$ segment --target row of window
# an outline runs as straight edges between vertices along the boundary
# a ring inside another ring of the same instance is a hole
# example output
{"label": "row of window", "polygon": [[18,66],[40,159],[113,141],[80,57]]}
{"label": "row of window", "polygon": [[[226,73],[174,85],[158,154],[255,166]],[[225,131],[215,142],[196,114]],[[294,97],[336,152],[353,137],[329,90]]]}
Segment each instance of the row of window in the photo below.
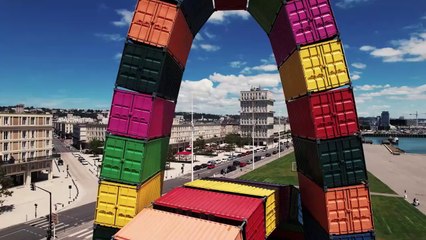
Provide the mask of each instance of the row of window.
{"label": "row of window", "polygon": [[[20,121],[19,121],[18,125],[35,125],[37,124],[36,119],[36,117],[19,117]],[[5,126],[11,125],[12,123],[12,118],[14,117],[1,117],[4,118],[0,122],[1,123]],[[51,124],[51,120],[50,117],[47,117],[46,116],[44,125],[49,125]]]}
{"label": "row of window", "polygon": [[[20,159],[14,159],[17,160],[24,160],[39,157],[44,157],[52,155],[50,150],[47,150],[43,153],[45,154],[38,152],[22,152],[20,155]],[[2,154],[4,155],[0,155],[0,161],[6,162],[7,161],[11,160],[12,156],[11,154]]]}
{"label": "row of window", "polygon": [[[24,139],[32,138],[32,139],[40,137],[40,133],[41,134],[44,132],[38,131],[33,130],[31,131],[21,131],[21,138]],[[10,131],[4,131],[1,135],[3,136],[2,140],[9,140],[11,136],[12,135]],[[45,130],[44,133],[44,136],[42,137],[48,137],[46,138],[52,137],[51,135],[51,131],[49,130]]]}
{"label": "row of window", "polygon": [[[35,141],[31,141],[27,142],[23,141],[25,142],[22,142],[22,150],[28,149],[26,148],[28,147],[30,149],[34,149],[35,147]],[[9,151],[9,146],[11,145],[8,143],[3,143],[3,151]],[[46,140],[46,146],[50,146],[50,140]],[[38,140],[37,142],[39,142]]]}

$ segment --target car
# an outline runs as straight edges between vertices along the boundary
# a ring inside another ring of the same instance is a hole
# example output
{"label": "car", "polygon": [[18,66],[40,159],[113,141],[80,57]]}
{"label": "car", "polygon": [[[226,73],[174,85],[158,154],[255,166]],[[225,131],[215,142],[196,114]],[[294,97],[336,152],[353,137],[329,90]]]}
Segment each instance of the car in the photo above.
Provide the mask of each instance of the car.
{"label": "car", "polygon": [[88,162],[86,160],[82,160],[81,163],[83,165],[88,165]]}
{"label": "car", "polygon": [[200,170],[202,167],[199,165],[195,165],[193,168],[194,171]]}
{"label": "car", "polygon": [[255,156],[254,159],[255,163],[256,162],[261,160],[261,156]]}
{"label": "car", "polygon": [[62,166],[64,163],[64,162],[62,159],[58,159],[58,165]]}
{"label": "car", "polygon": [[241,167],[245,167],[247,164],[247,162],[240,162],[239,166]]}
{"label": "car", "polygon": [[242,157],[244,155],[240,153],[240,154],[235,155],[238,157]]}
{"label": "car", "polygon": [[267,153],[266,152],[265,157],[270,157],[271,155],[271,153]]}
{"label": "car", "polygon": [[236,166],[232,165],[229,165],[227,168],[227,173],[230,172],[235,171],[236,170]]}
{"label": "car", "polygon": [[233,162],[233,166],[239,166],[240,165],[240,161],[236,161],[238,160],[234,161]]}
{"label": "car", "polygon": [[204,163],[200,165],[202,169],[203,168],[207,168],[208,166],[208,164]]}
{"label": "car", "polygon": [[210,169],[212,169],[216,167],[216,165],[214,164],[208,164],[207,168]]}
{"label": "car", "polygon": [[214,164],[214,165],[218,162],[215,160],[210,160],[206,163],[209,164]]}
{"label": "car", "polygon": [[275,149],[272,153],[273,155],[274,153],[274,155],[278,153],[277,149],[276,151]]}

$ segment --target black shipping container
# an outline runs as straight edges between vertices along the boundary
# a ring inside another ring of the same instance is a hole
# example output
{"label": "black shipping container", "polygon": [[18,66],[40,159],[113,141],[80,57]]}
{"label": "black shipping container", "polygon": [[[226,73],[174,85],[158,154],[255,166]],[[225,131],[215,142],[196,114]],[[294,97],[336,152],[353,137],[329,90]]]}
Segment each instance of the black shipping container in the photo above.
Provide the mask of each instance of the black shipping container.
{"label": "black shipping container", "polygon": [[267,0],[269,1],[261,0],[250,0],[248,8],[249,13],[251,14],[266,33],[269,34],[280,10],[283,5],[284,1],[282,0]]}
{"label": "black shipping container", "polygon": [[111,240],[113,235],[117,233],[120,229],[119,228],[115,228],[107,227],[96,224],[95,224],[93,228],[94,229],[93,234],[93,240]]}
{"label": "black shipping container", "polygon": [[328,235],[328,234],[306,209],[303,209],[303,219],[304,223],[303,228],[304,230],[305,240],[374,240],[375,236],[373,231],[364,233],[351,234],[345,235]]}
{"label": "black shipping container", "polygon": [[212,0],[184,0],[180,6],[192,33],[194,38],[199,31],[214,12],[213,4]]}
{"label": "black shipping container", "polygon": [[140,43],[136,43],[129,40],[125,45],[115,86],[146,94],[151,94],[171,100],[176,102],[183,74],[183,70],[167,51],[164,49]]}
{"label": "black shipping container", "polygon": [[298,170],[325,190],[328,188],[333,188],[346,186],[357,185],[367,181],[367,172],[361,139],[356,136],[350,136],[350,137],[328,140],[315,141],[297,137],[293,137],[297,166]]}

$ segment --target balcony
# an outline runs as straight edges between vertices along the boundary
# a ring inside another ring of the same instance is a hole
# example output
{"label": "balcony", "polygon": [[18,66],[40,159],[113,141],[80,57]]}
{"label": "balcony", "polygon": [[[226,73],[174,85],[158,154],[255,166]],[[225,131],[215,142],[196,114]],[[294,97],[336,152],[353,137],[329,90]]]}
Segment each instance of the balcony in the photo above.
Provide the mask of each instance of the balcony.
{"label": "balcony", "polygon": [[16,163],[15,161],[4,162],[0,162],[0,167],[4,169],[6,173],[6,175],[11,175],[18,174],[23,172],[42,171],[40,170],[50,169],[52,166],[52,160],[56,158],[60,157],[60,154],[54,154],[54,155],[46,157],[41,157],[29,158],[24,162],[20,162]]}

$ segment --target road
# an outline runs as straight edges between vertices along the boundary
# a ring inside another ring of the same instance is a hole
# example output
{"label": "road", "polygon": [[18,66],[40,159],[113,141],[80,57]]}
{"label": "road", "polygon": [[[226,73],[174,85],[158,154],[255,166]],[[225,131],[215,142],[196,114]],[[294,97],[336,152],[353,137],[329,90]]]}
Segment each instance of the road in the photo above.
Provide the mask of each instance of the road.
{"label": "road", "polygon": [[[94,218],[95,202],[92,200],[96,199],[96,193],[86,193],[89,195],[83,197],[83,202],[86,201],[87,203],[81,206],[66,210],[58,213],[59,217],[59,223],[56,228],[56,233],[60,235],[69,229],[87,225],[88,222],[92,222]],[[25,223],[13,226],[0,230],[0,240],[33,240],[43,239],[48,228],[48,220],[45,218],[40,218]],[[73,166],[79,164],[78,161],[69,161],[70,165],[70,172],[78,179],[80,184],[97,184],[97,180],[91,175],[85,174],[77,171],[77,166]],[[192,179],[189,173],[178,178],[168,180],[164,182],[163,191],[161,192],[165,193],[176,187],[180,186]],[[194,174],[195,179],[212,176],[215,174],[220,174],[221,170],[232,164],[232,162],[226,162],[228,163],[219,164],[215,169],[204,169],[196,171]],[[60,140],[55,139],[54,141],[56,152],[63,154],[63,158],[69,158],[66,156],[72,156],[69,149],[66,148]],[[75,238],[90,238],[91,228],[86,226],[86,228],[78,232],[83,234],[71,237]],[[237,159],[239,161],[246,161],[252,159],[251,154]],[[266,151],[255,154],[258,155],[264,155],[273,151],[273,148]],[[273,158],[278,155],[272,155]],[[240,170],[238,166],[236,170]],[[67,164],[67,159],[64,160]]]}

